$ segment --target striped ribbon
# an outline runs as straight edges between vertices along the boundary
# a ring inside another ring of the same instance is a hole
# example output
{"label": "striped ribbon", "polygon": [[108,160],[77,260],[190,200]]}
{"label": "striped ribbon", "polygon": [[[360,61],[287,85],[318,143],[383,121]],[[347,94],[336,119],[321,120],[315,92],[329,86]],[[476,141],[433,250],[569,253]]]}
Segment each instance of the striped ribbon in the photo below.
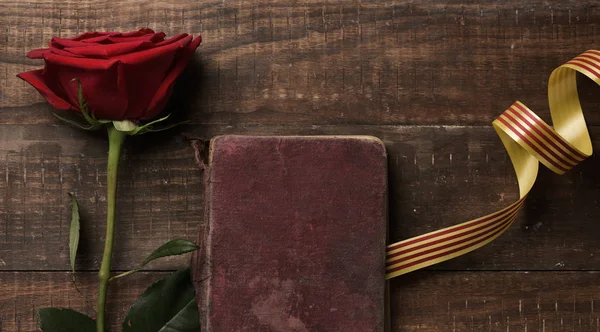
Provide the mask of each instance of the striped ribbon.
{"label": "striped ribbon", "polygon": [[387,247],[386,260],[386,279],[390,279],[464,254],[483,246],[501,235],[514,221],[537,177],[539,162],[559,174],[564,173],[592,154],[592,145],[579,100],[576,83],[577,71],[600,85],[600,51],[589,50],[554,70],[550,76],[548,87],[549,104],[554,128],[547,124],[521,102],[517,101],[496,119],[492,124],[505,147],[513,164],[519,185],[520,197],[516,202],[494,213],[450,227],[392,244]]}

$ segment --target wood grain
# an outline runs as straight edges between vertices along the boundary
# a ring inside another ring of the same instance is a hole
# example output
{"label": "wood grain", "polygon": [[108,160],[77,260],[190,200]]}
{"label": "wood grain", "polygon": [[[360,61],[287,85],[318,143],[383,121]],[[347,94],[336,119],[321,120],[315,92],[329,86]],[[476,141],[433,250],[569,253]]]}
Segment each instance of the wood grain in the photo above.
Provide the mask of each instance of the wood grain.
{"label": "wood grain", "polygon": [[[68,235],[70,219],[70,202],[67,193],[72,191],[79,200],[82,219],[82,234],[78,265],[81,270],[97,269],[101,258],[105,231],[106,197],[106,165],[107,143],[104,133],[89,134],[67,126],[30,125],[25,126],[3,125],[1,130],[0,156],[2,172],[0,190],[0,270],[68,270]],[[141,263],[147,255],[160,245],[173,238],[195,239],[202,212],[201,195],[202,191],[201,172],[195,163],[193,149],[182,136],[167,133],[150,139],[139,137],[128,139],[120,169],[119,192],[119,214],[117,220],[116,253],[113,265],[115,269],[130,269]],[[160,269],[176,268],[184,262],[180,259],[167,259],[151,266]]]}
{"label": "wood grain", "polygon": [[[597,47],[599,15],[596,1],[477,1],[440,3],[436,1],[323,1],[307,0],[298,2],[285,0],[213,2],[170,1],[164,2],[122,1],[118,9],[109,1],[81,1],[0,2],[0,72],[3,79],[0,103],[4,123],[54,123],[48,107],[34,89],[15,77],[16,73],[40,67],[43,62],[24,58],[28,50],[44,46],[52,36],[69,37],[88,30],[130,30],[146,26],[172,34],[186,32],[203,35],[204,41],[193,65],[182,80],[178,101],[172,103],[172,109],[187,110],[194,124],[420,124],[485,125],[518,98],[547,117],[546,83],[551,70],[587,49]],[[582,94],[597,103],[600,99],[591,84],[586,83]],[[600,124],[600,116],[591,112],[588,117],[589,124]]]}
{"label": "wood grain", "polygon": [[[373,135],[383,140],[388,151],[390,203],[390,241],[402,240],[485,215],[508,205],[517,199],[518,190],[512,164],[492,127],[423,126],[335,126],[290,127],[258,126],[225,127],[203,126],[194,130],[200,138],[223,134],[323,135]],[[600,189],[596,173],[598,160],[595,156],[561,177],[542,167],[538,180],[515,224],[502,236],[490,244],[469,254],[432,267],[436,270],[598,270],[600,266],[599,254],[596,250],[598,237],[597,222],[599,217],[598,200]],[[593,145],[600,146],[600,128],[592,126]]]}
{"label": "wood grain", "polygon": [[[171,35],[181,32],[201,34],[204,41],[192,64],[179,80],[167,110],[192,123],[161,135],[129,139],[121,170],[118,229],[114,268],[121,271],[134,267],[154,248],[171,237],[196,238],[196,228],[203,223],[202,173],[197,166],[188,137],[206,140],[218,134],[362,134],[380,137],[388,147],[390,172],[390,239],[404,239],[488,213],[516,200],[517,189],[510,162],[489,123],[515,100],[520,99],[548,121],[546,83],[552,69],[587,49],[598,48],[600,13],[597,0],[459,1],[260,0],[234,1],[51,0],[17,1],[0,0],[0,331],[36,331],[34,308],[47,305],[68,306],[92,314],[70,282],[66,235],[69,216],[67,192],[74,192],[82,203],[82,243],[78,263],[82,292],[93,299],[104,233],[106,144],[104,133],[87,134],[58,123],[37,91],[15,77],[17,73],[42,67],[42,61],[24,58],[28,50],[44,46],[52,36],[70,37],[88,30],[132,30],[147,26]],[[391,281],[393,331],[600,331],[600,322],[593,305],[599,298],[600,253],[597,245],[600,189],[598,157],[594,156],[563,177],[544,170],[515,226],[493,243],[470,254]],[[116,332],[127,307],[141,291],[165,272],[144,273],[111,289],[111,323]],[[593,112],[600,104],[597,87],[583,79],[579,89],[596,147],[600,144],[600,115]],[[185,266],[187,257],[154,262],[149,269],[169,270]]]}
{"label": "wood grain", "polygon": [[[511,164],[499,140],[491,127],[417,126],[198,126],[180,128],[191,138],[205,139],[220,134],[274,134],[331,135],[356,134],[377,136],[385,142],[389,155],[390,183],[390,232],[392,241],[415,236],[489,213],[516,201],[517,187]],[[85,270],[97,269],[103,243],[105,206],[103,202],[106,152],[104,138],[75,130],[67,126],[27,125],[0,126],[3,137],[0,156],[0,190],[5,194],[0,199],[0,228],[4,244],[0,246],[1,270],[68,270],[67,226],[70,218],[66,193],[73,190],[80,199],[84,219],[82,227],[86,244],[79,267]],[[600,187],[597,174],[598,158],[593,157],[562,177],[542,168],[539,180],[516,224],[492,244],[467,255],[433,267],[437,269],[510,270],[600,270],[600,254],[597,247]],[[132,269],[154,248],[170,238],[179,237],[195,239],[195,231],[202,222],[202,174],[194,160],[194,152],[188,140],[175,130],[164,136],[133,137],[128,143],[120,179],[118,237],[114,268]],[[183,260],[175,259],[156,263],[153,267],[162,269],[180,267]],[[600,146],[600,129],[591,127],[595,146]]]}
{"label": "wood grain", "polygon": [[[600,316],[597,307],[600,297],[599,272],[446,272],[420,271],[392,280],[391,287],[392,331],[398,332],[411,331],[529,331],[533,332],[552,331],[597,331],[600,326]],[[84,296],[93,303],[95,296],[95,273],[86,272],[78,274],[78,285],[84,297],[76,291],[71,281],[70,272],[0,272],[0,328],[2,332],[19,332],[36,331],[38,324],[34,309],[47,306],[69,307],[93,316],[94,312],[86,303]],[[112,330],[117,332],[129,306],[144,289],[155,280],[165,276],[164,272],[151,272],[136,275],[119,281],[111,289],[109,300],[109,317]]]}
{"label": "wood grain", "polygon": [[417,272],[391,282],[392,311],[392,331],[534,331],[538,332],[559,331],[597,331],[600,327],[600,316],[597,309],[597,303],[600,298],[599,277],[598,273],[570,272],[481,272],[477,273],[461,272]]}
{"label": "wood grain", "polygon": [[[95,309],[97,278],[97,273],[86,272],[77,274],[77,288],[73,285],[71,273],[65,272],[0,272],[0,332],[21,332],[38,331],[39,321],[35,309],[45,307],[53,307],[70,308],[95,318]],[[108,297],[108,309],[107,314],[109,321],[107,325],[111,331],[121,331],[121,325],[129,307],[142,292],[154,282],[164,277],[167,272],[143,272],[127,278],[120,279],[111,285]]]}

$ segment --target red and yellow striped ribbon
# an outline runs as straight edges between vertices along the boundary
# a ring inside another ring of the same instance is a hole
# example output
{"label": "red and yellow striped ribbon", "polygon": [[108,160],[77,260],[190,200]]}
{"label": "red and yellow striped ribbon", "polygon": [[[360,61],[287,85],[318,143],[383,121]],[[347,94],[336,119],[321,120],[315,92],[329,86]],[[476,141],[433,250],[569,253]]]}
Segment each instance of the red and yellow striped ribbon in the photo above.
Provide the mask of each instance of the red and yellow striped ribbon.
{"label": "red and yellow striped ribbon", "polygon": [[492,124],[504,145],[512,161],[518,181],[520,197],[517,201],[499,211],[467,222],[392,244],[387,247],[386,260],[386,279],[390,279],[464,254],[483,246],[501,235],[514,221],[537,177],[539,162],[559,174],[564,173],[592,154],[592,145],[578,97],[576,81],[577,71],[600,85],[600,51],[589,50],[554,70],[549,78],[548,95],[550,108],[554,129],[547,124],[521,102],[517,101],[496,119]]}

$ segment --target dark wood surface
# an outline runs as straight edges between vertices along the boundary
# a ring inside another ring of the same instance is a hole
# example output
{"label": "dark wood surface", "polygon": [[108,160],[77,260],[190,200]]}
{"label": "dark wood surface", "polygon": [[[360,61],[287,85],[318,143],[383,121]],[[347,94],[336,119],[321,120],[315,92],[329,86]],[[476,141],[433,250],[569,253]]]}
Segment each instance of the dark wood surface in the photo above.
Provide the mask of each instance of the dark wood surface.
{"label": "dark wood surface", "polygon": [[[203,224],[202,174],[195,161],[191,139],[205,140],[217,134],[368,134],[382,138],[388,148],[390,173],[390,235],[395,241],[487,214],[516,200],[517,189],[510,162],[489,123],[517,98],[548,120],[546,85],[550,70],[582,52],[600,45],[600,10],[597,1],[291,1],[287,0],[120,2],[104,0],[64,1],[4,1],[0,1],[0,331],[36,331],[36,306],[68,306],[93,315],[84,297],[93,302],[104,233],[106,141],[103,134],[84,133],[57,122],[48,106],[33,88],[14,77],[17,73],[42,66],[41,61],[25,59],[27,50],[44,46],[52,36],[71,36],[89,30],[131,30],[146,26],[172,35],[179,32],[202,34],[204,41],[192,64],[180,79],[168,109],[191,123],[161,135],[148,135],[128,140],[121,170],[118,229],[114,268],[117,272],[133,268],[148,252],[171,237],[195,239],[198,226]],[[593,304],[600,300],[600,225],[600,183],[598,158],[594,157],[562,177],[544,170],[516,224],[495,242],[473,253],[391,281],[393,331],[600,331],[599,315]],[[115,331],[133,299],[165,272],[187,265],[187,256],[153,263],[148,272],[123,281],[112,289],[110,318]],[[81,202],[83,240],[78,262],[80,295],[70,281],[67,236],[69,219],[68,192],[74,192]],[[600,146],[600,89],[583,80],[580,91],[595,146]]]}

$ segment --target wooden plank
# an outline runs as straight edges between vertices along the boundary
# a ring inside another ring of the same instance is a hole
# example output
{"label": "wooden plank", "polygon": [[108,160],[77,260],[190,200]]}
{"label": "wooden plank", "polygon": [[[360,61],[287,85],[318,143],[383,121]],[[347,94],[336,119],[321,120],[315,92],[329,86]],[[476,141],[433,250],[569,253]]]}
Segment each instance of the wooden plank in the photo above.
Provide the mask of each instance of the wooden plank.
{"label": "wooden plank", "polygon": [[[77,287],[80,291],[79,293],[73,284],[71,274],[66,272],[0,272],[0,332],[15,332],[38,331],[39,324],[35,309],[45,307],[53,307],[70,308],[95,318],[95,312],[97,285],[97,274],[89,272],[77,274]],[[154,282],[164,277],[167,272],[142,272],[130,277],[117,280],[109,289],[107,312],[108,321],[107,326],[110,331],[122,331],[121,325],[129,307],[142,292]]]}
{"label": "wooden plank", "polygon": [[599,273],[569,272],[546,273],[542,272],[479,272],[475,273],[463,272],[446,273],[442,272],[417,272],[391,281],[392,317],[392,331],[534,331],[538,332],[557,331],[597,331],[600,327],[600,315],[595,307],[600,299],[600,287],[598,283]]}
{"label": "wooden plank", "polygon": [[[106,142],[104,133],[89,134],[73,128],[62,126],[35,125],[31,126],[3,126],[0,130],[0,162],[2,170],[0,189],[0,270],[68,270],[68,235],[70,219],[70,204],[67,192],[74,192],[79,201],[82,220],[82,237],[78,265],[80,269],[97,269],[101,259],[105,230],[106,196]],[[194,160],[194,150],[181,136],[172,134],[129,138],[120,170],[119,193],[119,206],[114,263],[115,269],[132,269],[162,243],[174,238],[187,238],[195,241],[197,229],[202,215],[202,174]],[[166,269],[181,264],[185,259],[167,259],[154,265],[153,268]]]}
{"label": "wooden plank", "polygon": [[[193,128],[198,136],[206,138],[221,134],[326,135],[373,135],[383,140],[388,151],[390,179],[390,237],[393,242],[419,235],[488,214],[508,205],[517,199],[518,190],[511,162],[492,127],[420,126],[322,126],[300,127],[226,126],[218,129],[212,125]],[[598,202],[600,187],[594,174],[598,168],[598,158],[593,156],[575,169],[560,177],[542,166],[538,180],[515,224],[502,236],[491,244],[469,254],[432,267],[436,270],[520,270],[524,269],[557,270],[599,270],[600,264],[596,232],[599,215]],[[590,131],[594,140],[593,145],[599,146],[600,127],[591,127]]]}
{"label": "wooden plank", "polygon": [[[600,299],[599,272],[443,272],[423,271],[409,274],[391,281],[391,318],[393,331],[529,331],[533,332],[552,331],[596,331],[600,326],[600,315],[595,307]],[[70,274],[66,272],[0,272],[0,327],[0,331],[37,331],[38,322],[34,312],[35,308],[50,306],[69,307],[90,315],[94,314],[84,298],[73,287]],[[118,281],[110,290],[108,318],[113,331],[117,331],[128,307],[145,288],[166,273],[148,272]],[[78,273],[78,286],[88,301],[94,303],[96,288],[95,272]]]}
{"label": "wooden plank", "polygon": [[[168,109],[186,112],[194,124],[487,124],[515,100],[520,99],[547,118],[546,81],[552,69],[584,51],[597,46],[597,34],[600,15],[595,1],[490,1],[454,2],[442,4],[437,1],[379,1],[375,2],[306,0],[236,1],[176,1],[147,3],[136,0],[121,1],[118,7],[111,1],[37,1],[0,2],[0,74],[2,81],[0,108],[3,123],[54,123],[49,108],[35,90],[15,77],[16,73],[40,67],[43,62],[23,57],[28,50],[44,46],[52,36],[69,37],[88,30],[130,30],[145,26],[164,31],[170,35],[181,32],[203,34],[204,41],[194,63],[181,80],[176,95]],[[600,102],[600,96],[592,83],[583,83],[581,94],[590,110]],[[600,124],[600,115],[588,112],[588,121],[592,124]]]}
{"label": "wooden plank", "polygon": [[[492,127],[414,126],[193,126],[182,127],[190,137],[205,139],[221,134],[326,135],[375,135],[385,142],[389,155],[390,185],[390,234],[393,241],[418,235],[486,214],[507,205],[516,199],[517,187],[511,164]],[[104,173],[106,153],[103,134],[91,135],[66,126],[28,125],[0,125],[0,242],[0,270],[68,270],[67,227],[69,220],[67,192],[72,190],[80,198],[83,217],[84,246],[80,268],[97,269],[101,253],[104,228]],[[597,247],[597,221],[600,216],[598,205],[600,186],[596,174],[600,161],[594,156],[562,177],[542,168],[539,180],[515,225],[494,243],[467,255],[433,267],[448,270],[522,270],[600,270],[600,253]],[[195,164],[194,151],[176,129],[166,135],[148,135],[131,138],[127,145],[120,182],[118,236],[114,268],[132,269],[146,254],[169,238],[180,237],[195,239],[196,228],[202,223],[202,174]],[[183,260],[175,259],[157,263],[152,267],[164,269],[180,264]],[[600,146],[600,127],[591,127],[595,146]]]}

